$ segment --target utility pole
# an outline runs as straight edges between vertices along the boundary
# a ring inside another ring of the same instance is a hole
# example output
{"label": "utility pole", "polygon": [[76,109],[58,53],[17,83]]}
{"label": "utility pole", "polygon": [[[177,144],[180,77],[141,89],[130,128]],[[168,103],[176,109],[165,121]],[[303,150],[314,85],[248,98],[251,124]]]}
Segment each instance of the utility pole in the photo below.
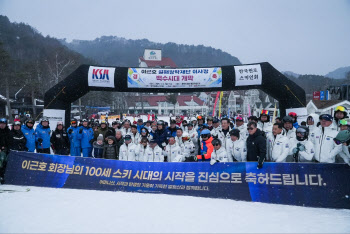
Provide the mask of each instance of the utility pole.
{"label": "utility pole", "polygon": [[79,110],[80,122],[82,119],[81,106],[81,98],[79,98]]}

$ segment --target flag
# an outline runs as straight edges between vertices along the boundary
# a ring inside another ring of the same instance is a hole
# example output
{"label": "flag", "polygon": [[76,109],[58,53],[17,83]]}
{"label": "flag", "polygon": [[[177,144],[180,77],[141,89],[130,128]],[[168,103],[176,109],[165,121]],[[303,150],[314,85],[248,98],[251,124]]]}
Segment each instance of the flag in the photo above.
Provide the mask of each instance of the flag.
{"label": "flag", "polygon": [[218,99],[219,99],[220,91],[218,92],[217,93],[214,105],[213,109],[213,113],[212,116],[215,116],[215,111]]}
{"label": "flag", "polygon": [[219,119],[221,116],[221,107],[222,103],[223,91],[221,91],[220,95],[219,108]]}

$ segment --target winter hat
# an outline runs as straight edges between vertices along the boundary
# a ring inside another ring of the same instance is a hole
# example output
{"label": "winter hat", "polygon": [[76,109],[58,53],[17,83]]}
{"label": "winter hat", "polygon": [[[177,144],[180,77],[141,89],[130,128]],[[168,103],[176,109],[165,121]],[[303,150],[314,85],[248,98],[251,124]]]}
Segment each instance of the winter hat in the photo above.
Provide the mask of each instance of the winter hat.
{"label": "winter hat", "polygon": [[132,139],[131,135],[125,135],[124,139],[127,141],[127,140],[131,140]]}
{"label": "winter hat", "polygon": [[324,114],[320,115],[319,119],[322,120],[322,119],[328,121],[333,121],[333,117],[331,115],[327,114]]}
{"label": "winter hat", "polygon": [[97,141],[101,140],[102,142],[103,140],[103,135],[101,134],[99,134],[98,138],[97,136]]}
{"label": "winter hat", "polygon": [[236,136],[238,139],[240,135],[240,130],[236,129],[232,129],[229,133],[230,133],[230,136]]}

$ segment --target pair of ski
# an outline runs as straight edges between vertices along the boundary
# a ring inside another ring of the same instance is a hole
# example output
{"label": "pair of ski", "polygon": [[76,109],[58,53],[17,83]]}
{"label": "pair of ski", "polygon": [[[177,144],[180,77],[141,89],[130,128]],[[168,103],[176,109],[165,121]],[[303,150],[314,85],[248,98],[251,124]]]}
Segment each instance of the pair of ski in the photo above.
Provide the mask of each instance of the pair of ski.
{"label": "pair of ski", "polygon": [[14,190],[10,189],[1,189],[1,185],[0,188],[0,193],[8,193],[23,192],[29,192],[30,190],[29,188],[23,189],[18,189]]}

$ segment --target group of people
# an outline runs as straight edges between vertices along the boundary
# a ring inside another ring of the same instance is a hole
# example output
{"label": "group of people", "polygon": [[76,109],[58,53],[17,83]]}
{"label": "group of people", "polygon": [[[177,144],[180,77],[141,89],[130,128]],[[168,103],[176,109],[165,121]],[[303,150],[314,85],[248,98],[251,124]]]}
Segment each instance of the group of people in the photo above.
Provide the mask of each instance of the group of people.
{"label": "group of people", "polygon": [[34,130],[34,119],[27,118],[23,124],[18,120],[14,122],[10,131],[6,119],[0,119],[0,168],[4,168],[7,156],[10,150],[44,153],[50,154],[51,150],[54,154],[100,158],[130,161],[153,162],[184,162],[207,161],[212,165],[218,162],[231,162],[258,161],[257,167],[262,169],[264,161],[277,162],[316,162],[327,163],[344,162],[349,164],[350,122],[347,115],[347,110],[342,106],[338,106],[335,110],[334,116],[327,114],[310,114],[305,121],[299,125],[296,113],[292,112],[282,118],[276,118],[273,124],[270,120],[270,112],[262,110],[259,117],[250,116],[246,124],[241,115],[231,119],[224,118],[196,116],[185,120],[178,115],[168,123],[161,120],[144,122],[140,119],[131,123],[128,119],[121,122],[118,118],[110,127],[107,120],[98,121],[83,119],[80,123],[75,119],[71,119],[70,126],[67,130],[62,122],[58,122],[55,130],[51,131],[49,120],[44,116]]}

